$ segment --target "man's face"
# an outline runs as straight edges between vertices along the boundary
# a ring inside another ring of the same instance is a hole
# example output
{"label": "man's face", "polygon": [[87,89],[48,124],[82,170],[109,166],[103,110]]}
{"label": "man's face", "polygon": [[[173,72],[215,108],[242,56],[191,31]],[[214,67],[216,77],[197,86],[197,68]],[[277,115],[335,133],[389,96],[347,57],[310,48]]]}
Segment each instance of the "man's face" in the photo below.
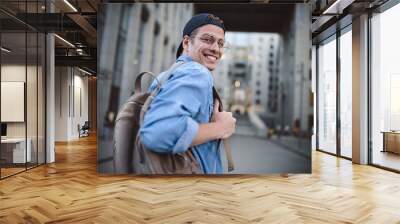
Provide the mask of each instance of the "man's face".
{"label": "man's face", "polygon": [[189,56],[195,61],[205,66],[211,71],[215,69],[222,56],[223,51],[222,47],[224,43],[224,33],[223,29],[219,27],[214,25],[209,24],[199,27],[197,34],[191,37],[185,36],[183,43],[184,53]]}

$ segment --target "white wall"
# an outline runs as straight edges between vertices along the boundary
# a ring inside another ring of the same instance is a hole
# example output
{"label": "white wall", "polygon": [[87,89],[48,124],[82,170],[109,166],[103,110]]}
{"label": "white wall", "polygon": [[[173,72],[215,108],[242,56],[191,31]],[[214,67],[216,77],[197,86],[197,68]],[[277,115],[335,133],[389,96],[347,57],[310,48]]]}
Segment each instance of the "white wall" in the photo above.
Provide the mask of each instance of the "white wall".
{"label": "white wall", "polygon": [[[4,82],[24,82],[26,83],[25,77],[26,73],[26,69],[28,69],[28,73],[33,68],[31,66],[25,67],[25,65],[20,65],[16,64],[14,65],[2,65],[1,68],[1,81]],[[25,122],[7,122],[7,133],[8,137],[25,137]],[[7,108],[1,108],[1,110],[7,110]],[[4,97],[3,95],[2,98]]]}
{"label": "white wall", "polygon": [[[45,120],[43,109],[44,111],[44,84],[43,79],[44,75],[42,71],[43,70],[41,66],[36,66],[21,64],[3,64],[1,67],[1,82],[23,82],[25,85],[22,90],[20,88],[19,93],[23,95],[26,90],[26,99],[21,99],[22,101],[20,107],[16,108],[4,106],[3,101],[1,109],[3,113],[21,113],[23,118],[21,122],[5,122],[7,125],[7,137],[12,138],[24,138],[26,135],[29,140],[31,151],[32,161],[35,162],[37,157],[40,163],[44,163],[44,144],[45,146],[44,137],[45,132],[44,130]],[[7,94],[4,89],[2,89],[2,94]],[[6,95],[2,95],[3,99],[9,97]],[[25,112],[26,114],[26,120],[25,117]]]}
{"label": "white wall", "polygon": [[24,104],[25,82],[7,82],[1,81],[1,108],[6,108],[1,110],[1,122],[24,122]]}
{"label": "white wall", "polygon": [[56,67],[56,75],[55,108],[56,131],[55,136],[55,141],[67,141],[79,138],[78,128],[78,124],[82,126],[88,119],[88,77],[75,68],[69,67]]}
{"label": "white wall", "polygon": [[[18,81],[25,82],[25,73],[26,73],[25,69],[26,69],[25,65],[19,65],[15,64],[17,65],[2,65],[1,68],[1,81]],[[7,122],[7,137],[25,137],[25,122]],[[1,110],[5,110],[8,108],[1,108]],[[29,66],[28,69],[29,71]]]}
{"label": "white wall", "polygon": [[[36,75],[36,67],[32,66],[28,66],[15,64],[11,64],[7,65],[1,65],[1,81],[6,82],[26,82],[26,71],[28,75],[28,83],[31,88],[27,88],[27,107],[31,106],[27,110],[28,132],[28,136],[34,132],[36,136],[36,122],[37,118],[36,111],[37,104],[36,93],[36,80],[33,80],[31,76],[32,74]],[[7,137],[25,137],[25,130],[26,122],[7,122]],[[1,110],[6,110],[10,108],[1,108]]]}
{"label": "white wall", "polygon": [[55,80],[55,141],[67,141],[67,121],[66,117],[69,117],[68,110],[68,99],[69,101],[68,92],[68,84],[69,86],[68,77],[68,67],[56,67],[55,72],[56,73]]}
{"label": "white wall", "polygon": [[77,70],[75,68],[74,73],[74,84],[73,82],[74,88],[73,96],[74,102],[74,113],[72,113],[73,117],[72,122],[71,128],[72,127],[70,134],[71,138],[78,138],[79,133],[77,128],[78,124],[83,125],[85,121],[88,121],[88,77],[86,76],[82,76],[83,73],[81,73]]}

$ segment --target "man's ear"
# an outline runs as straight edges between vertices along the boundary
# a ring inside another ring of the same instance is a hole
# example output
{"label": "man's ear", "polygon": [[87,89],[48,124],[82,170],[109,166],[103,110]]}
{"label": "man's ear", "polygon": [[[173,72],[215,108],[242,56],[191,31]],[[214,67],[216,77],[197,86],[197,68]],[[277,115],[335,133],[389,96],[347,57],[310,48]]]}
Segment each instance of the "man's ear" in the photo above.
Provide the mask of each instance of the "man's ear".
{"label": "man's ear", "polygon": [[185,35],[182,42],[183,50],[184,51],[188,49],[189,42],[190,40],[189,36]]}

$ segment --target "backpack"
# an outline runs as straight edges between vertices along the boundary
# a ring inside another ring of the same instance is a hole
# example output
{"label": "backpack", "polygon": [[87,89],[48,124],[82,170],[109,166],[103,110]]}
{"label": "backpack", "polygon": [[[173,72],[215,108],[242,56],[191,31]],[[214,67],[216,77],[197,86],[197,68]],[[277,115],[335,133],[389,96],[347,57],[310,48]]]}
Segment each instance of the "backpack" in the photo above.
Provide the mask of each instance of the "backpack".
{"label": "backpack", "polygon": [[[193,153],[191,148],[182,153],[170,154],[165,154],[154,152],[146,148],[141,142],[139,131],[145,114],[152,101],[160,90],[162,85],[170,76],[172,72],[185,62],[177,62],[166,73],[161,83],[153,73],[149,72],[142,72],[136,78],[134,95],[131,96],[118,112],[115,123],[113,143],[113,163],[114,173],[127,174],[125,173],[142,174],[201,174],[203,173]],[[150,75],[157,81],[157,86],[151,93],[142,92],[141,83],[142,77],[147,74]],[[230,147],[228,143],[224,140],[225,148],[227,154],[229,171],[233,170],[233,164],[231,156]],[[214,98],[220,100],[217,91],[213,89]],[[219,110],[223,110],[221,102]]]}

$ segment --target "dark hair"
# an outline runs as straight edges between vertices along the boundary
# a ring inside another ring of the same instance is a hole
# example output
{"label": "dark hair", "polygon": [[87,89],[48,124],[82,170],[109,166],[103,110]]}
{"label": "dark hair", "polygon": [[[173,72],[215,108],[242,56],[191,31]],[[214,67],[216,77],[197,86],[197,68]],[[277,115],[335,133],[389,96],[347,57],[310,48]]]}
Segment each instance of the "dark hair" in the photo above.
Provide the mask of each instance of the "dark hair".
{"label": "dark hair", "polygon": [[[190,35],[186,35],[184,36],[189,36],[189,39],[192,39],[198,34],[200,28],[201,27],[197,28],[196,29],[192,31]],[[176,56],[179,57],[183,52],[183,51],[178,55]],[[181,46],[183,42],[184,41],[182,41]],[[189,40],[191,41],[193,40]]]}
{"label": "dark hair", "polygon": [[190,38],[193,39],[194,39],[194,38],[198,33],[200,28],[201,27],[197,28],[191,32],[193,33],[190,34]]}
{"label": "dark hair", "polygon": [[191,32],[190,37],[193,37],[197,35],[199,31],[200,27],[195,29]]}

